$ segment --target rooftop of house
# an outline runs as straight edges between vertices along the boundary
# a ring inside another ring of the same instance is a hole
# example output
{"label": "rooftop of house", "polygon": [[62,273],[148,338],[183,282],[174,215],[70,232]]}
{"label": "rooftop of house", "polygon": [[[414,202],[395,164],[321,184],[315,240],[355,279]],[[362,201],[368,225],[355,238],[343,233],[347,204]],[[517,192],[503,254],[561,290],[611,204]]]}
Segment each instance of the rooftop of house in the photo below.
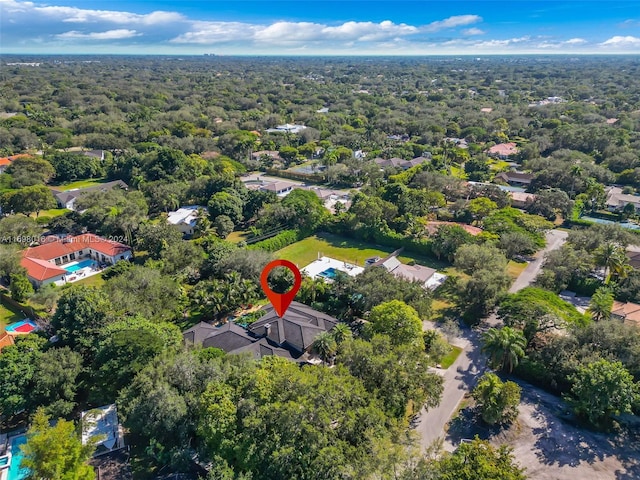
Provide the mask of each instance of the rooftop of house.
{"label": "rooftop of house", "polygon": [[612,315],[619,317],[626,323],[635,325],[640,327],[640,305],[635,303],[627,302],[614,301],[612,308]]}
{"label": "rooftop of house", "polygon": [[186,224],[194,226],[197,220],[198,214],[199,209],[206,209],[206,207],[199,206],[188,206],[182,207],[177,210],[168,213],[167,221],[171,224],[176,225],[182,224]]}
{"label": "rooftop of house", "polygon": [[372,266],[381,266],[394,275],[398,277],[401,277],[409,281],[418,281],[421,283],[425,283],[436,274],[436,270],[431,268],[418,265],[408,265],[401,263],[397,256],[397,252],[394,252],[386,257],[375,262]]}
{"label": "rooftop of house", "polygon": [[507,156],[516,154],[519,151],[515,143],[510,142],[508,143],[496,144],[488,149],[486,153],[502,156]]}
{"label": "rooftop of house", "polygon": [[274,181],[263,184],[260,188],[264,190],[275,192],[279,192],[295,188],[299,186],[298,184],[292,182],[282,181]]}
{"label": "rooftop of house", "polygon": [[252,152],[251,157],[257,159],[263,156],[267,156],[276,159],[281,159],[279,152],[280,151],[272,151],[265,150],[261,151]]}
{"label": "rooftop of house", "polygon": [[536,195],[532,193],[520,192],[508,192],[509,197],[515,202],[524,203],[535,200],[536,199]]}
{"label": "rooftop of house", "polygon": [[44,260],[23,256],[20,262],[21,266],[25,269],[30,277],[38,281],[42,281],[57,277],[68,273],[67,271],[46,260]]}
{"label": "rooftop of house", "polygon": [[287,358],[299,360],[303,354],[311,345],[318,334],[332,329],[339,322],[334,318],[298,302],[292,302],[283,318],[277,315],[270,303],[262,308],[263,316],[246,329],[231,321],[219,327],[215,327],[203,321],[182,333],[186,343],[210,347],[220,348],[228,353],[237,353],[250,352],[257,358],[267,355],[277,355]]}
{"label": "rooftop of house", "polygon": [[613,186],[606,189],[607,196],[606,201],[606,205],[612,207],[616,207],[623,206],[629,203],[636,205],[640,204],[640,196],[628,194],[623,193],[623,188]]}
{"label": "rooftop of house", "polygon": [[122,445],[118,444],[121,436],[116,405],[111,404],[105,406],[92,409],[81,413],[82,427],[81,436],[83,445],[92,444],[106,451],[110,451]]}
{"label": "rooftop of house", "polygon": [[105,239],[94,234],[88,233],[75,236],[70,236],[62,238],[54,237],[48,242],[38,246],[26,248],[23,252],[23,256],[32,260],[43,260],[47,261],[86,249],[91,249],[105,255],[113,257],[131,250],[129,246],[115,241]]}

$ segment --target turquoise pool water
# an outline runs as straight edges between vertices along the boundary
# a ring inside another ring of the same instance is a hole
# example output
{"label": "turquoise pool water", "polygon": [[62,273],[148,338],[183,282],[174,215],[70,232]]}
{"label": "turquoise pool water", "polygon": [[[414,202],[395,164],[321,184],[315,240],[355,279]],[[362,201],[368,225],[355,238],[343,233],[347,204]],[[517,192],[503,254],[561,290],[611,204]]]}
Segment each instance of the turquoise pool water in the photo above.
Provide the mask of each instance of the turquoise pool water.
{"label": "turquoise pool water", "polygon": [[33,321],[29,319],[23,320],[10,325],[5,328],[6,331],[12,333],[30,333],[37,329],[37,325]]}
{"label": "turquoise pool water", "polygon": [[336,268],[331,267],[318,274],[318,276],[330,279],[335,279],[337,272]]}
{"label": "turquoise pool water", "polygon": [[12,458],[8,473],[8,480],[23,480],[27,478],[29,471],[19,467],[23,458],[23,454],[20,448],[20,446],[26,443],[26,435],[21,435],[11,438],[11,448]]}
{"label": "turquoise pool water", "polygon": [[95,265],[95,261],[91,259],[86,259],[74,264],[64,267],[65,270],[70,273],[73,273],[83,268]]}

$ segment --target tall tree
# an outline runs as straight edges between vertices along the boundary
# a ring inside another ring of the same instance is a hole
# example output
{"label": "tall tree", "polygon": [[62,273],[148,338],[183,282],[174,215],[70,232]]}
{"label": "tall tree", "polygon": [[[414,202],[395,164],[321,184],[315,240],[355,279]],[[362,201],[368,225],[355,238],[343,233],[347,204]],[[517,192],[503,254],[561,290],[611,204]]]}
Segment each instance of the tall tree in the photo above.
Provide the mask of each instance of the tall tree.
{"label": "tall tree", "polygon": [[611,313],[614,300],[614,296],[610,289],[602,286],[595,291],[590,301],[588,311],[592,319],[596,321],[607,320],[611,317]]}
{"label": "tall tree", "polygon": [[602,359],[586,365],[580,365],[575,373],[570,379],[573,383],[568,399],[577,415],[585,418],[588,422],[597,427],[605,427],[609,425],[612,415],[631,412],[633,406],[639,400],[638,396],[640,391],[639,386],[620,361],[613,362]]}
{"label": "tall tree", "polygon": [[521,331],[510,327],[504,327],[500,329],[490,328],[483,336],[484,345],[481,349],[490,355],[490,362],[493,367],[502,369],[511,372],[514,367],[518,365],[519,359],[525,356],[526,339]]}
{"label": "tall tree", "polygon": [[513,421],[518,416],[518,406],[520,402],[520,395],[521,389],[516,383],[509,381],[503,383],[495,373],[485,373],[479,381],[472,393],[477,405],[480,410],[482,419],[487,423],[491,425],[499,423],[504,423]]}
{"label": "tall tree", "polygon": [[53,427],[49,425],[49,418],[41,408],[34,415],[33,421],[27,433],[27,443],[21,447],[24,454],[21,464],[23,468],[29,468],[29,479],[65,480],[95,480],[95,474],[93,468],[86,463],[91,457],[95,448],[91,443],[83,445],[74,424],[63,419],[59,419]]}
{"label": "tall tree", "polygon": [[367,328],[368,335],[381,334],[388,335],[394,345],[407,344],[413,344],[424,346],[422,335],[422,322],[415,309],[403,302],[398,300],[392,300],[374,307],[371,311]]}
{"label": "tall tree", "polygon": [[313,352],[317,354],[322,360],[325,365],[329,362],[337,350],[337,343],[333,335],[329,332],[324,332],[317,335],[312,344],[312,348]]}

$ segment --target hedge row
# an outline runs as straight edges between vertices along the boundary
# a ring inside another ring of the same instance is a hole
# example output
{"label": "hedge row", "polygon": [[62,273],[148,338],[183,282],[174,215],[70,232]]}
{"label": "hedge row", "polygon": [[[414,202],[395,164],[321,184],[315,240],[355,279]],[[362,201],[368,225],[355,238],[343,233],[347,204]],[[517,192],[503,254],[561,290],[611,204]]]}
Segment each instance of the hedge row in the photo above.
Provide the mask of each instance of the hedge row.
{"label": "hedge row", "polygon": [[247,249],[255,250],[259,249],[271,252],[277,251],[302,239],[305,236],[296,230],[285,230],[268,239],[260,241],[248,246]]}

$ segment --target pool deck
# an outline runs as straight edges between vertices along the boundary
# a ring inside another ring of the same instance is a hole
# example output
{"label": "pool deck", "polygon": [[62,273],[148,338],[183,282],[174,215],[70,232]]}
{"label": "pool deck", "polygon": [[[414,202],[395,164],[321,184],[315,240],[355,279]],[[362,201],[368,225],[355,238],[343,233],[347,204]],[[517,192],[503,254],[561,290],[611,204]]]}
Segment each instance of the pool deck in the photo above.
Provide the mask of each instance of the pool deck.
{"label": "pool deck", "polygon": [[320,277],[327,279],[319,274],[331,268],[345,273],[353,277],[363,272],[364,268],[328,257],[324,256],[317,260],[316,260],[303,268],[301,272],[312,278]]}

